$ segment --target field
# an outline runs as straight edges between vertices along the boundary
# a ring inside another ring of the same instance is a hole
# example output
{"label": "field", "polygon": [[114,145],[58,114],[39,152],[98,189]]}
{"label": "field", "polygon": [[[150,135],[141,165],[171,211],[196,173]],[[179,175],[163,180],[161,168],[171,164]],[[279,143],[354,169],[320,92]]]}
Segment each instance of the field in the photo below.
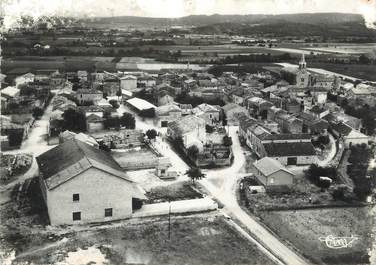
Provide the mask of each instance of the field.
{"label": "field", "polygon": [[[369,208],[366,207],[362,208],[348,208],[287,211],[261,212],[261,218],[264,223],[280,237],[288,241],[298,249],[300,250],[303,255],[318,263],[324,262],[328,264],[359,264],[367,263],[368,259],[368,251],[372,246],[372,231],[373,223],[372,218],[369,213]],[[334,249],[326,246],[325,242],[319,240],[331,235],[337,237],[349,237],[354,236],[358,239],[346,247]]]}
{"label": "field", "polygon": [[[235,264],[268,265],[273,263],[267,258],[252,244],[242,237],[231,227],[226,223],[225,218],[214,213],[208,213],[192,216],[171,216],[171,235],[169,240],[168,217],[133,220],[128,220],[100,226],[82,226],[74,228],[46,228],[44,224],[38,224],[30,222],[31,214],[23,217],[15,215],[12,221],[1,222],[0,237],[1,241],[0,258],[7,259],[15,264],[57,264],[61,265],[82,264],[213,264]],[[5,210],[1,208],[2,216]]]}
{"label": "field", "polygon": [[376,69],[375,65],[350,64],[342,64],[320,63],[309,63],[309,67],[312,68],[321,68],[326,70],[353,77],[366,80],[372,81],[376,81]]}

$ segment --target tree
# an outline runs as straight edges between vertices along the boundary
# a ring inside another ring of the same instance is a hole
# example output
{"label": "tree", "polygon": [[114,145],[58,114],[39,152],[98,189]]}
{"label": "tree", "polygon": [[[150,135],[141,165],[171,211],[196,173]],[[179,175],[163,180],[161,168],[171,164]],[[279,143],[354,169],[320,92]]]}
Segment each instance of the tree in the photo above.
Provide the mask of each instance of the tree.
{"label": "tree", "polygon": [[44,111],[43,109],[39,107],[34,107],[36,108],[33,108],[32,112],[32,116],[36,119],[38,119],[43,115]]}
{"label": "tree", "polygon": [[226,135],[223,137],[223,145],[228,146],[232,146],[233,142],[232,143],[232,138],[230,136]]}
{"label": "tree", "polygon": [[135,129],[136,122],[135,117],[131,114],[126,112],[125,111],[120,119],[120,122],[121,126],[125,126],[128,129]]}
{"label": "tree", "polygon": [[120,129],[120,118],[116,117],[108,117],[108,118],[104,120],[104,127],[107,129],[115,128],[116,129]]}
{"label": "tree", "polygon": [[20,146],[22,142],[23,138],[24,130],[22,129],[10,129],[8,132],[8,136],[9,146]]}
{"label": "tree", "polygon": [[119,99],[122,95],[122,91],[120,90],[119,89],[116,93],[117,98],[118,96],[118,101]]}
{"label": "tree", "polygon": [[193,183],[197,180],[199,180],[203,179],[205,176],[206,175],[202,173],[200,169],[196,167],[194,167],[190,168],[190,169],[186,171],[185,175],[186,175],[191,179]]}
{"label": "tree", "polygon": [[67,109],[63,114],[63,130],[68,130],[76,132],[81,132],[86,131],[86,118],[84,113],[77,111],[73,109]]}
{"label": "tree", "polygon": [[195,145],[193,145],[189,147],[187,151],[188,156],[194,159],[197,159],[199,152],[199,150],[197,146]]}
{"label": "tree", "polygon": [[156,130],[152,129],[146,131],[146,136],[147,136],[149,140],[151,140],[155,139],[158,134]]}
{"label": "tree", "polygon": [[210,133],[209,134],[214,132],[214,127],[209,125],[204,126],[206,127],[206,133]]}
{"label": "tree", "polygon": [[333,181],[337,179],[337,172],[335,168],[333,167],[321,167],[316,164],[311,164],[309,168],[303,173],[305,173],[305,177],[309,179],[311,182],[319,187],[324,187],[328,184],[324,183],[321,183],[320,177],[327,177],[333,180]]}
{"label": "tree", "polygon": [[112,99],[112,100],[109,101],[109,102],[112,106],[113,108],[118,109],[120,106],[117,100]]}

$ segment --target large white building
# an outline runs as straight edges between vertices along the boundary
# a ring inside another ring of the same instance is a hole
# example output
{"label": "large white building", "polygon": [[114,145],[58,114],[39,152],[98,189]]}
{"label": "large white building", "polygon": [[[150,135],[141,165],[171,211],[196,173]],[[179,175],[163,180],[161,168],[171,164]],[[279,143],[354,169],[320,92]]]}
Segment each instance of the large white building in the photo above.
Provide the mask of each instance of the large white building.
{"label": "large white building", "polygon": [[51,225],[77,224],[108,221],[128,218],[132,216],[133,208],[132,199],[144,199],[144,195],[138,187],[127,175],[113,158],[107,153],[78,140],[69,140],[46,152],[36,158],[40,172],[39,179],[42,193],[48,209],[48,213]]}
{"label": "large white building", "polygon": [[136,90],[137,90],[137,77],[131,75],[127,75],[125,76],[120,78],[120,88],[123,90],[127,90],[132,92]]}

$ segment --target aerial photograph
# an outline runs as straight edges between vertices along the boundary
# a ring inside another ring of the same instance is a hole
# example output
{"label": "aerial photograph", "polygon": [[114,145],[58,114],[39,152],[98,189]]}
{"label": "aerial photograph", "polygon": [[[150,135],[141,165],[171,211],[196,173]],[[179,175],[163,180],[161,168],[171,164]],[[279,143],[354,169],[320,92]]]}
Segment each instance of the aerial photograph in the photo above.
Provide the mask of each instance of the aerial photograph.
{"label": "aerial photograph", "polygon": [[0,265],[376,265],[376,0],[0,0]]}

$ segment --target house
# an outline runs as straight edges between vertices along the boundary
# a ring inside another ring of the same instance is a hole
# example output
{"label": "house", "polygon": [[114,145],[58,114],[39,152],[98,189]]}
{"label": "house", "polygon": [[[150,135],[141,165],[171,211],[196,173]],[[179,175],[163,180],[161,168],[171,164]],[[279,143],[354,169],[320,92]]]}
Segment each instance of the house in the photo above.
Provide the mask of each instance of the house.
{"label": "house", "polygon": [[364,134],[359,131],[354,129],[348,125],[342,122],[331,122],[330,124],[330,128],[333,134],[336,138],[343,138],[344,142],[346,148],[350,148],[352,145],[363,144],[368,144],[368,143],[371,139],[371,137]]}
{"label": "house", "polygon": [[297,114],[297,118],[298,118],[303,121],[303,127],[302,132],[305,133],[318,134],[322,133],[326,133],[327,130],[329,126],[329,124],[326,120],[322,119],[318,119],[313,115],[309,113],[304,112],[300,112],[302,113]]}
{"label": "house", "polygon": [[118,79],[116,78],[106,78],[103,84],[103,94],[105,94],[108,96],[118,96],[118,95],[120,91],[120,83]]}
{"label": "house", "polygon": [[88,89],[78,89],[75,96],[76,98],[80,103],[91,102],[95,103],[98,102],[103,99],[103,92],[99,91],[100,90]]}
{"label": "house", "polygon": [[149,109],[153,108],[156,109],[157,107],[149,102],[143,99],[138,98],[134,97],[126,101],[127,104],[138,111],[146,110]]}
{"label": "house", "polygon": [[75,133],[71,131],[67,130],[65,131],[60,133],[59,136],[59,142],[60,144],[73,139],[83,142],[91,146],[95,147],[99,147],[99,145],[97,141],[92,137],[86,134],[82,133]]}
{"label": "house", "polygon": [[286,111],[281,110],[275,114],[272,120],[276,121],[280,127],[282,132],[295,134],[302,133],[303,129],[303,121],[300,119],[292,115],[287,113]]}
{"label": "house", "polygon": [[233,103],[229,103],[222,107],[223,115],[224,119],[226,119],[227,125],[231,125],[229,126],[235,125],[239,125],[239,117],[244,115],[247,116],[248,116],[248,112],[245,108]]}
{"label": "house", "polygon": [[109,221],[122,219],[131,217],[134,209],[132,203],[134,199],[145,199],[139,188],[127,175],[109,153],[91,146],[83,142],[75,140],[69,140],[46,152],[36,158],[39,169],[39,180],[42,193],[45,202],[47,206],[49,218],[51,225],[66,225]]}
{"label": "house", "polygon": [[26,84],[32,82],[34,82],[34,79],[35,75],[31,73],[26,73],[26,74],[19,76],[15,78],[15,83],[17,88],[21,85]]}
{"label": "house", "polygon": [[278,161],[269,157],[265,157],[252,164],[256,170],[255,175],[260,182],[266,187],[266,190],[276,188],[291,188],[294,183],[295,174],[288,170]]}
{"label": "house", "polygon": [[196,115],[196,116],[201,118],[204,119],[207,125],[212,125],[210,126],[217,124],[220,120],[221,108],[218,106],[214,106],[204,103],[199,105],[191,111]]}
{"label": "house", "polygon": [[317,105],[314,106],[310,109],[306,112],[308,112],[313,115],[316,119],[321,119],[330,113],[329,109],[325,108],[326,107],[321,107]]}
{"label": "house", "polygon": [[196,145],[201,152],[206,141],[206,126],[205,128],[206,123],[203,119],[193,115],[189,115],[181,118],[175,121],[168,123],[167,135],[172,139],[175,140],[181,139],[185,148],[187,149],[191,146]]}
{"label": "house", "polygon": [[160,106],[166,105],[170,105],[174,103],[174,99],[173,95],[169,92],[165,90],[161,90],[157,92],[157,105]]}
{"label": "house", "polygon": [[324,104],[327,102],[327,95],[329,90],[325,89],[327,88],[319,87],[314,87],[310,89],[310,93],[313,97],[313,101],[317,104],[323,105]]}
{"label": "house", "polygon": [[14,99],[20,95],[20,90],[17,88],[12,86],[8,86],[0,91],[2,97],[7,99],[8,100]]}
{"label": "house", "polygon": [[[148,87],[152,87],[156,85],[156,79],[154,77],[146,75],[145,75],[137,78],[137,87],[140,88]],[[132,87],[133,89],[133,86]]]}
{"label": "house", "polygon": [[284,165],[304,165],[313,164],[317,162],[317,157],[316,152],[311,142],[312,141],[296,142],[298,141],[286,142],[277,142],[271,141],[273,142],[269,142],[263,143],[263,148],[260,157],[269,157],[273,158],[279,162]]}
{"label": "house", "polygon": [[125,76],[120,78],[120,88],[123,90],[132,91],[130,92],[136,91],[138,86],[137,87],[138,78],[132,75],[127,75]]}
{"label": "house", "polygon": [[104,145],[112,149],[119,149],[134,148],[139,147],[144,144],[143,143],[144,134],[143,134],[142,130],[127,129],[123,129],[119,131],[114,133],[108,134],[107,132],[101,139]]}
{"label": "house", "polygon": [[248,99],[247,100],[247,109],[249,110],[250,114],[256,117],[260,116],[264,118],[265,120],[267,117],[267,110],[273,106],[274,105],[270,102],[264,99],[257,97],[252,97]]}
{"label": "house", "polygon": [[173,104],[171,105],[167,105],[161,106],[156,109],[156,119],[155,119],[159,127],[167,127],[169,122],[171,122],[177,120],[182,117],[182,110],[177,106]]}
{"label": "house", "polygon": [[89,114],[86,118],[86,128],[89,133],[97,132],[103,130],[104,128],[104,118],[95,114]]}
{"label": "house", "polygon": [[180,110],[181,108],[182,114],[183,116],[192,114],[192,110],[193,108],[191,104],[179,104]]}

